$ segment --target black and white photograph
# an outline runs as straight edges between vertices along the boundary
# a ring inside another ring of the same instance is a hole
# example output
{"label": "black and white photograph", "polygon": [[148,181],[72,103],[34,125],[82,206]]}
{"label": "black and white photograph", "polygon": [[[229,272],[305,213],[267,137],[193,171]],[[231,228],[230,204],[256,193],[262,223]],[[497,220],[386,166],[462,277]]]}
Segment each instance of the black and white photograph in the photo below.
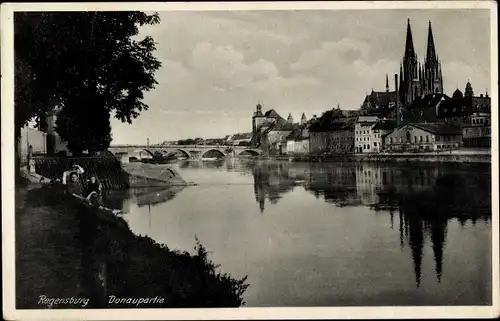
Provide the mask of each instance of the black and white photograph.
{"label": "black and white photograph", "polygon": [[12,3],[1,5],[2,113],[2,175],[3,311],[5,319],[70,320],[317,318],[499,317],[498,290],[498,146],[497,5],[494,1],[362,2],[113,3]]}

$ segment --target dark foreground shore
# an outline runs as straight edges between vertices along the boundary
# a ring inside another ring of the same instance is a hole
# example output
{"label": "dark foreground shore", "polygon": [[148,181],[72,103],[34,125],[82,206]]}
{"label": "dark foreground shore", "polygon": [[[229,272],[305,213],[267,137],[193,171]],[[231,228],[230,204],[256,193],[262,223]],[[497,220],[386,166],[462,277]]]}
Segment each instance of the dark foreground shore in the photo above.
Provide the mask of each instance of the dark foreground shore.
{"label": "dark foreground shore", "polygon": [[219,273],[215,264],[209,260],[207,252],[199,242],[195,254],[171,250],[147,237],[133,235],[125,220],[109,213],[87,208],[67,197],[54,192],[50,187],[32,188],[28,185],[16,190],[16,305],[18,309],[75,308],[156,308],[237,307],[243,305],[243,294],[248,286],[245,279],[236,279],[227,274]]}

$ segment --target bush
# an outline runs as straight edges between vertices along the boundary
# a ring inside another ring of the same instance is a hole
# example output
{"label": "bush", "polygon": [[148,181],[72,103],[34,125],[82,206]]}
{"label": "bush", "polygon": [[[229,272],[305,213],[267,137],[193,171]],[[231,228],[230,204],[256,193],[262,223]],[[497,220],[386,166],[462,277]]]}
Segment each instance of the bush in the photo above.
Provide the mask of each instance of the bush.
{"label": "bush", "polygon": [[[198,239],[196,239],[195,255],[180,251],[171,251],[165,244],[159,244],[147,236],[138,236],[133,234],[123,219],[106,213],[97,213],[84,208],[80,218],[87,245],[90,250],[87,256],[88,260],[93,261],[97,260],[106,265],[106,271],[107,293],[123,298],[132,297],[141,297],[148,298],[158,296],[164,298],[163,302],[153,306],[149,304],[138,307],[185,308],[218,307],[239,307],[244,305],[243,295],[248,287],[247,277],[236,279],[227,274],[218,273],[219,266],[209,259],[208,252]],[[111,305],[114,308],[132,308],[136,307],[130,304]],[[107,305],[104,301],[103,308]]]}

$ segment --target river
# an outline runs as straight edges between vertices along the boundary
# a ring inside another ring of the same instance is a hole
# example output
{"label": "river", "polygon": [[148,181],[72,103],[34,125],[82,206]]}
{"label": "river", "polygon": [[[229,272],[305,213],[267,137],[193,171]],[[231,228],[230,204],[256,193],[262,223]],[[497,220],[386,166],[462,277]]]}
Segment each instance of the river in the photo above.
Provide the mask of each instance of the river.
{"label": "river", "polygon": [[148,236],[170,248],[192,252],[198,238],[210,253],[210,257],[226,273],[239,278],[247,275],[250,286],[245,293],[246,307],[286,306],[415,305],[491,305],[491,166],[487,164],[388,164],[304,163],[229,159],[214,162],[183,162],[176,165],[183,178],[199,185],[175,190],[133,190],[120,200],[125,219],[134,233]]}

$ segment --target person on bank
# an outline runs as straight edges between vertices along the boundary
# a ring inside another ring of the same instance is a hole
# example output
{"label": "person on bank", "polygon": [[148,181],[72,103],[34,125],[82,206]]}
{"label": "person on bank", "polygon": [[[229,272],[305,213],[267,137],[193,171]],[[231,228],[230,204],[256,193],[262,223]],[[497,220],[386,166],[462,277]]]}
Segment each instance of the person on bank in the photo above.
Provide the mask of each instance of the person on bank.
{"label": "person on bank", "polygon": [[82,186],[80,183],[79,178],[77,173],[73,172],[69,175],[69,182],[66,182],[66,189],[68,193],[76,197],[81,199],[85,199]]}
{"label": "person on bank", "polygon": [[70,178],[72,174],[81,175],[85,172],[83,168],[80,166],[76,164],[73,164],[70,169],[70,170],[65,171],[63,174],[62,180],[62,184],[65,185],[68,183],[68,178]]}
{"label": "person on bank", "polygon": [[87,199],[92,203],[97,205],[102,206],[102,186],[100,182],[97,179],[95,175],[92,175],[88,184],[87,189]]}

